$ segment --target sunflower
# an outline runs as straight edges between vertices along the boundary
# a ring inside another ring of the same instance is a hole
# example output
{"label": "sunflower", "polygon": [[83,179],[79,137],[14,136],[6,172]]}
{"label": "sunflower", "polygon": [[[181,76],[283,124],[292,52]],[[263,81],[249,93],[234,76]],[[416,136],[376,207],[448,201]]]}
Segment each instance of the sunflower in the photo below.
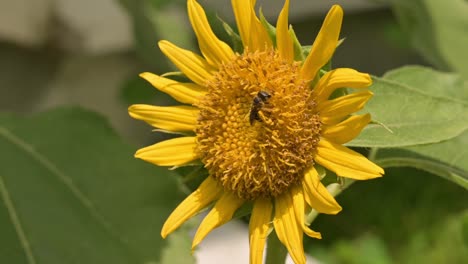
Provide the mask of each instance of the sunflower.
{"label": "sunflower", "polygon": [[[243,48],[243,52],[236,52],[213,33],[203,9],[195,0],[187,0],[188,14],[197,38],[202,56],[163,40],[159,42],[160,50],[193,82],[180,82],[146,72],[140,76],[184,105],[163,107],[147,105],[132,105],[128,111],[133,118],[142,120],[159,129],[175,132],[193,132],[194,136],[185,136],[166,140],[138,150],[134,156],[160,166],[182,166],[192,164],[199,159],[210,174],[172,213],[163,226],[161,234],[164,238],[202,210],[214,204],[200,225],[193,239],[192,249],[196,247],[210,231],[230,221],[237,209],[248,202],[253,204],[249,227],[251,263],[261,263],[266,239],[273,228],[282,244],[286,247],[295,263],[305,263],[302,234],[321,239],[321,234],[310,229],[304,222],[304,211],[312,208],[321,213],[336,214],[342,209],[322,183],[316,167],[320,165],[340,176],[360,180],[380,177],[385,171],[365,157],[342,145],[357,136],[371,120],[369,114],[351,115],[363,107],[373,94],[365,88],[372,84],[369,75],[347,68],[339,68],[321,74],[321,69],[331,58],[338,43],[343,13],[341,7],[336,5],[331,8],[307,56],[302,59],[302,51],[295,50],[295,36],[288,23],[289,0],[285,1],[276,26],[276,34],[272,37],[265,23],[259,20],[254,10],[255,0],[231,0]],[[343,96],[330,98],[335,90],[345,87],[361,90]]]}

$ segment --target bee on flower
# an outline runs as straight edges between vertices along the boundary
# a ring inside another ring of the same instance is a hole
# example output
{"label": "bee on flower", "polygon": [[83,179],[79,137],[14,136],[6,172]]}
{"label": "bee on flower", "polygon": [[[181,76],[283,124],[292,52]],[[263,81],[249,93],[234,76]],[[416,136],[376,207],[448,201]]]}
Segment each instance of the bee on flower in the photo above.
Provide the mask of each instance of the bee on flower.
{"label": "bee on flower", "polygon": [[[203,9],[195,0],[187,0],[190,21],[197,37],[201,55],[181,48],[165,40],[159,42],[160,49],[192,82],[180,82],[151,73],[141,73],[143,78],[184,105],[163,107],[144,105],[132,105],[129,109],[130,115],[160,129],[177,132],[193,131],[195,135],[170,139],[138,150],[134,156],[159,166],[183,166],[200,159],[210,174],[202,184],[179,205],[168,218],[160,233],[164,238],[203,209],[215,203],[200,225],[193,239],[192,250],[200,243],[209,232],[229,221],[237,209],[247,202],[254,203],[249,224],[250,248],[250,263],[262,263],[265,243],[272,228],[295,262],[304,264],[303,234],[320,239],[322,235],[305,225],[304,214],[306,210],[312,208],[321,213],[336,214],[342,209],[322,183],[315,166],[320,165],[342,177],[364,180],[380,177],[385,171],[365,157],[343,145],[357,136],[371,119],[369,114],[355,115],[371,97],[372,93],[366,89],[372,82],[369,75],[349,68],[338,68],[321,74],[320,70],[331,58],[338,43],[343,14],[341,7],[336,5],[331,8],[306,58],[295,50],[294,35],[288,23],[289,0],[285,1],[276,24],[276,39],[272,39],[267,30],[254,11],[255,0],[231,0],[240,37],[243,45],[243,52],[237,53],[213,33]],[[336,90],[343,87],[354,88],[357,92],[331,99],[330,95]]]}

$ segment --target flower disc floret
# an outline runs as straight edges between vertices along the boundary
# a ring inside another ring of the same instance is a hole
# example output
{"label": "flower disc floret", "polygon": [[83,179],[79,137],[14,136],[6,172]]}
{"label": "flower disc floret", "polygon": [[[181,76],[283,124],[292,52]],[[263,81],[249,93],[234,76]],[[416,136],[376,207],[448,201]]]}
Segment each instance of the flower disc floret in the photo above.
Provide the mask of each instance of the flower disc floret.
{"label": "flower disc floret", "polygon": [[[255,199],[261,197],[275,197],[281,194],[293,184],[299,183],[304,174],[304,170],[312,165],[316,146],[318,145],[321,125],[316,109],[316,103],[305,81],[300,78],[300,63],[286,63],[275,50],[249,52],[247,49],[243,54],[235,56],[231,61],[222,65],[219,70],[207,84],[208,92],[197,105],[200,109],[196,130],[199,155],[212,176],[218,180],[226,190],[234,192],[240,197],[246,199]],[[251,122],[250,115],[254,105],[254,98],[262,90],[272,96],[258,108],[259,121]]]}

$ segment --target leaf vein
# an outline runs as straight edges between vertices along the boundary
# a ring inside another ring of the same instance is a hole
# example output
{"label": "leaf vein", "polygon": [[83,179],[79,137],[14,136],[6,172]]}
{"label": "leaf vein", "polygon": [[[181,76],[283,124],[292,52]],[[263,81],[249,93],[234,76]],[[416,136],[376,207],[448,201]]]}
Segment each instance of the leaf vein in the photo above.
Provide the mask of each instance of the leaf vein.
{"label": "leaf vein", "polygon": [[452,167],[440,162],[418,158],[400,157],[396,157],[392,158],[381,158],[376,160],[376,163],[385,168],[390,167],[403,167],[408,166],[423,170],[441,177],[453,182],[468,190],[468,173],[456,167]]}
{"label": "leaf vein", "polygon": [[384,78],[373,76],[372,77],[372,78],[384,83],[386,82],[393,85],[399,86],[404,89],[432,98],[435,98],[449,101],[468,106],[468,104],[466,101],[455,98],[437,95],[427,93],[419,89],[415,88],[394,80]]}
{"label": "leaf vein", "polygon": [[112,227],[110,223],[102,216],[92,202],[74,183],[71,177],[68,176],[63,172],[55,165],[48,159],[43,155],[34,149],[34,147],[12,133],[4,127],[0,127],[0,135],[16,146],[24,151],[40,164],[43,166],[60,180],[82,204],[88,211],[90,214],[109,234],[117,239],[124,245],[128,246],[128,242],[118,234],[114,232]]}
{"label": "leaf vein", "polygon": [[25,233],[12,200],[10,196],[2,176],[0,176],[0,193],[9,214],[10,218],[22,247],[26,256],[28,263],[32,264],[36,264],[37,262],[32,251],[30,243]]}

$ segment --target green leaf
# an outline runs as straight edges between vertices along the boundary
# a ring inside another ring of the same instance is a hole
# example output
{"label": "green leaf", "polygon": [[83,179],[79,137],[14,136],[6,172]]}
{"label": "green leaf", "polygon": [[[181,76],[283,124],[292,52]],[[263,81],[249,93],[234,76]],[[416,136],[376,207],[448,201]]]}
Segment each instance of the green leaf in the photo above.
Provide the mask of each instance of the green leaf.
{"label": "green leaf", "polygon": [[78,109],[65,108],[27,117],[4,114],[0,115],[0,197],[2,201],[0,209],[0,247],[0,263],[157,263],[166,244],[161,238],[160,229],[165,219],[176,205],[179,198],[175,175],[167,170],[150,165],[132,157],[136,148],[123,143],[104,119],[94,113]]}
{"label": "green leaf", "polygon": [[[303,51],[303,48],[300,43],[298,39],[292,26],[290,26],[289,29],[289,34],[293,41],[294,53],[294,60],[299,61],[304,61],[305,57],[305,51]],[[310,45],[307,52],[307,55],[310,51]]]}
{"label": "green leaf", "polygon": [[468,175],[468,131],[465,131],[460,135],[452,139],[438,143],[434,144],[423,145],[413,146],[405,148],[405,149],[440,161],[445,162],[449,166],[463,170],[465,173],[465,177],[468,181],[467,173]]}
{"label": "green leaf", "polygon": [[383,167],[400,167],[409,166],[423,170],[447,179],[463,187],[468,190],[468,163],[466,162],[468,159],[468,131],[465,131],[462,135],[446,141],[439,143],[423,145],[413,146],[400,149],[380,149],[376,157],[376,162]]}
{"label": "green leaf", "polygon": [[265,17],[263,13],[261,8],[260,7],[259,13],[259,17],[262,24],[266,30],[269,36],[272,41],[274,47],[276,47],[276,27],[269,23]]}
{"label": "green leaf", "polygon": [[239,35],[239,34],[236,33],[229,24],[224,21],[220,19],[222,23],[223,28],[228,36],[231,42],[231,44],[235,52],[237,52],[241,54],[243,51],[243,46],[242,41]]}
{"label": "green leaf", "polygon": [[467,32],[468,24],[468,6],[464,0],[453,0],[449,1],[431,0],[397,0],[391,2],[398,19],[407,33],[411,38],[414,47],[431,62],[439,67],[447,67],[460,73],[464,78],[468,78],[468,54],[466,51],[468,44],[468,36]]}
{"label": "green leaf", "polygon": [[313,45],[304,45],[306,46],[302,46],[302,52],[304,60],[306,58],[307,58],[311,50],[312,46]]}
{"label": "green leaf", "polygon": [[365,108],[372,115],[372,119],[378,123],[367,126],[359,136],[347,145],[351,146],[372,147],[399,147],[440,142],[456,137],[468,129],[468,83],[464,81],[456,74],[438,72],[429,68],[417,66],[406,66],[387,73],[382,78],[374,77],[374,82],[370,89],[374,92],[374,96],[367,104]]}

